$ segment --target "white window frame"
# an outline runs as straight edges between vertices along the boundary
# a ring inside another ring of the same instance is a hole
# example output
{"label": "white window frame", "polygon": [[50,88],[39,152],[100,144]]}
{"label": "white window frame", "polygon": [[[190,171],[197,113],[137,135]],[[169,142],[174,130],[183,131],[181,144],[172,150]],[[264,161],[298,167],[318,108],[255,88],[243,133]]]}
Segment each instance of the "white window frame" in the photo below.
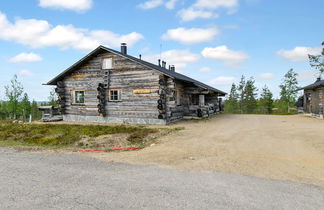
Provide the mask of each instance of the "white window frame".
{"label": "white window frame", "polygon": [[113,59],[110,57],[106,57],[102,59],[102,64],[101,66],[103,70],[112,69],[113,64],[111,63],[113,63]]}
{"label": "white window frame", "polygon": [[[73,104],[85,104],[85,90],[73,90],[72,93]],[[83,92],[83,103],[78,103],[76,99],[77,99],[76,94],[78,92]]]}
{"label": "white window frame", "polygon": [[[119,89],[109,89],[109,101],[116,102],[121,101],[121,91],[123,90]],[[112,99],[112,91],[117,91],[117,99]]]}

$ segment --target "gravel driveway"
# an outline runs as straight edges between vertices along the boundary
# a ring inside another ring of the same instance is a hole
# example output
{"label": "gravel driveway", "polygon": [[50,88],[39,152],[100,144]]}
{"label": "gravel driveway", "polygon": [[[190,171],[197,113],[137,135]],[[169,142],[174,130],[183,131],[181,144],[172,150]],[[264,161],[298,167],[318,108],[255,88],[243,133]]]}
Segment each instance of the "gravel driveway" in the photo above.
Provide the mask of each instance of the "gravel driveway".
{"label": "gravel driveway", "polygon": [[162,168],[150,165],[136,165],[106,162],[83,156],[63,154],[17,152],[11,149],[0,148],[0,209],[323,209],[324,203],[324,188],[291,182],[280,181],[222,173],[182,171]]}

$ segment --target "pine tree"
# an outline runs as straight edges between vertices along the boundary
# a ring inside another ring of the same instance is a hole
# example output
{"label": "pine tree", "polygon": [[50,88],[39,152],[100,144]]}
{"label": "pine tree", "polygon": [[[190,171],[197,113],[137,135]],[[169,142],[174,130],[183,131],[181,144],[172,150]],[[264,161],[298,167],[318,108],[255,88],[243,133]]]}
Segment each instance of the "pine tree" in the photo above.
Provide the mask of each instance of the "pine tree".
{"label": "pine tree", "polygon": [[226,102],[225,108],[227,112],[232,113],[236,113],[238,110],[238,96],[239,98],[237,91],[237,89],[235,83],[233,83],[231,89],[230,94],[227,101]]}
{"label": "pine tree", "polygon": [[[321,54],[319,55],[308,55],[309,57],[309,59],[311,67],[312,67],[320,71],[320,75],[322,75],[324,72],[324,49],[323,47]],[[322,46],[324,46],[324,42],[323,41]]]}
{"label": "pine tree", "polygon": [[263,112],[263,113],[270,114],[272,111],[274,101],[273,99],[273,95],[270,90],[269,90],[267,86],[264,86],[264,88],[262,90],[261,96],[259,101],[260,103],[261,108]]}
{"label": "pine tree", "polygon": [[253,78],[251,77],[250,79],[246,81],[244,89],[243,106],[243,111],[246,113],[255,113],[257,106],[257,99],[256,101],[257,93],[257,89],[254,84],[255,82]]}
{"label": "pine tree", "polygon": [[244,101],[245,94],[244,90],[245,92],[245,87],[246,83],[244,75],[242,75],[240,82],[237,89],[238,93],[239,103],[239,108],[241,113],[243,113],[243,107],[245,106]]}
{"label": "pine tree", "polygon": [[289,114],[290,110],[290,105],[295,104],[297,96],[298,84],[297,78],[298,74],[292,69],[290,69],[284,76],[284,78],[282,84],[279,86],[281,91],[280,92],[280,100],[284,105]]}

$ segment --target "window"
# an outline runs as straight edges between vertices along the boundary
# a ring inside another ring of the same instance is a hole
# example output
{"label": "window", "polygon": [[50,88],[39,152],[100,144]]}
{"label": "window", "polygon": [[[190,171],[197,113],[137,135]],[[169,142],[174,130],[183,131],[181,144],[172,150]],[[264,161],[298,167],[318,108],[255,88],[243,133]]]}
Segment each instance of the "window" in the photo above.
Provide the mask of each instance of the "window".
{"label": "window", "polygon": [[195,94],[194,94],[192,95],[191,96],[191,104],[194,105],[199,105],[199,95]]}
{"label": "window", "polygon": [[121,99],[121,90],[110,90],[109,95],[109,100],[112,101],[120,101]]}
{"label": "window", "polygon": [[112,58],[104,58],[102,61],[102,69],[111,69],[112,67]]}
{"label": "window", "polygon": [[74,98],[73,96],[74,100],[74,103],[77,104],[84,104],[84,91],[81,91],[77,90],[79,91],[74,91]]}

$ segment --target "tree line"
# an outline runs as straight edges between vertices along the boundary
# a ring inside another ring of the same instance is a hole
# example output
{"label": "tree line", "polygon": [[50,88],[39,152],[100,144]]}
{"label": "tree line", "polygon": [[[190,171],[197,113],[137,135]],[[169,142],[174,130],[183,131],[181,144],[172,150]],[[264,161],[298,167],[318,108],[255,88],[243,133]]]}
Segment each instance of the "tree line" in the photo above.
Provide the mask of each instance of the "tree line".
{"label": "tree line", "polygon": [[[274,112],[280,114],[284,114],[291,113],[296,111],[295,106],[297,101],[298,83],[297,78],[298,74],[291,68],[284,76],[283,80],[279,87],[280,89],[280,95],[279,99],[274,99],[272,93],[267,86],[264,86],[261,91],[259,98],[258,95],[258,89],[256,88],[254,79],[252,77],[246,80],[244,76],[242,76],[240,82],[237,84],[233,83],[231,88],[230,93],[225,103],[225,111],[229,113],[249,113],[270,114]],[[324,47],[320,55],[308,55],[309,59],[310,66],[315,69],[319,71],[319,80],[324,73]],[[322,46],[324,46],[324,42],[322,42]]]}
{"label": "tree line", "polygon": [[18,80],[18,79],[17,75],[14,75],[14,76],[10,82],[10,84],[4,86],[5,90],[5,94],[6,100],[0,100],[0,120],[13,119],[13,120],[20,119],[25,121],[29,120],[30,117],[34,120],[40,119],[41,115],[40,111],[38,109],[38,103],[34,100],[30,100],[28,95],[24,90],[23,86]]}
{"label": "tree line", "polygon": [[238,84],[233,83],[231,87],[230,93],[225,103],[225,112],[230,113],[251,114],[249,113],[262,114],[270,114],[274,112],[282,114],[291,113],[295,110],[295,104],[297,100],[297,95],[298,83],[297,78],[298,74],[291,69],[285,74],[280,87],[280,99],[274,99],[272,93],[266,85],[261,90],[259,98],[258,89],[255,85],[255,81],[253,77],[247,79],[243,76]]}

